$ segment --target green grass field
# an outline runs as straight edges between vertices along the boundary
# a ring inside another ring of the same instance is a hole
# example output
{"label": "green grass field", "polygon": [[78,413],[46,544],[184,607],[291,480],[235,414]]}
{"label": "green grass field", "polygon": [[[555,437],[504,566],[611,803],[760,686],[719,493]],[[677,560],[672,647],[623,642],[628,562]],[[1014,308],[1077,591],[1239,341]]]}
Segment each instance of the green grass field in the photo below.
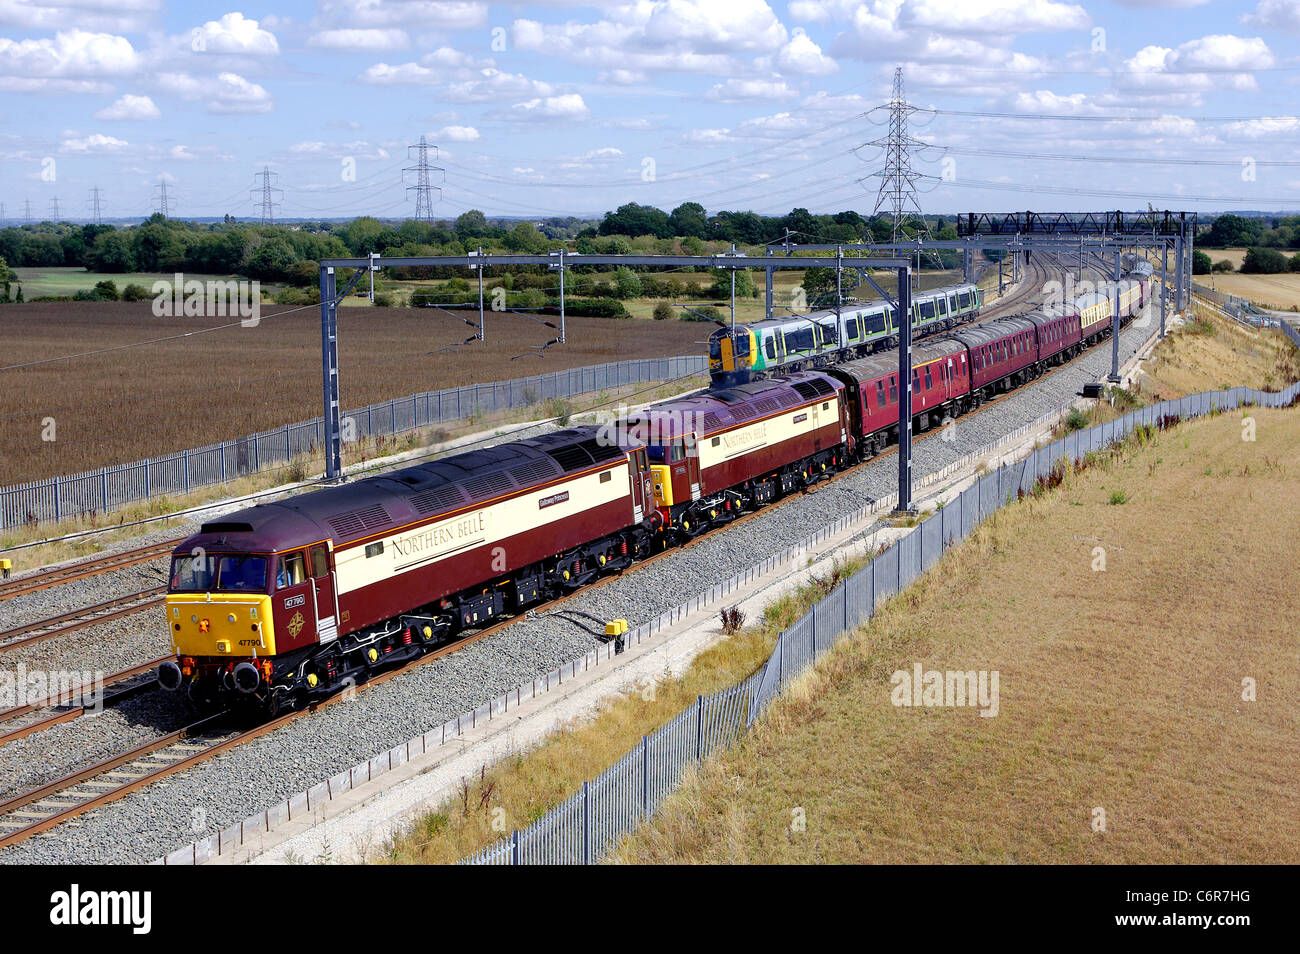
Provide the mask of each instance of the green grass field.
{"label": "green grass field", "polygon": [[[129,284],[139,284],[150,290],[154,282],[160,280],[172,280],[174,276],[170,273],[97,273],[74,267],[21,267],[14,269],[19,276],[25,298],[30,300],[39,296],[56,296],[71,295],[80,290],[91,290],[98,281],[111,280],[116,284],[119,293]],[[226,280],[239,277],[186,273],[186,279],[210,280]]]}

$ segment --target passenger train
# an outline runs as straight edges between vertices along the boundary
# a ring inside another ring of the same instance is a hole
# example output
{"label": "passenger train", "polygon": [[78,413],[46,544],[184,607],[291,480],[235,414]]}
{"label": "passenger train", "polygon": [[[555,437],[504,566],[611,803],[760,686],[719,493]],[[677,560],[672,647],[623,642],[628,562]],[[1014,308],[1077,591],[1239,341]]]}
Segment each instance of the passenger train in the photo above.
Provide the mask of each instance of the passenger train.
{"label": "passenger train", "polygon": [[[841,363],[713,389],[655,404],[608,427],[578,427],[455,455],[246,509],[207,523],[174,550],[164,610],[175,656],[159,668],[159,683],[206,706],[238,698],[270,712],[303,705],[472,630],[555,597],[818,482],[897,441],[899,386],[897,357],[874,354]],[[922,432],[1040,375],[1109,335],[1112,325],[1096,301],[1004,318],[924,341],[912,349],[913,425]],[[1147,302],[1151,273],[1134,271],[1117,299],[1124,322]]]}

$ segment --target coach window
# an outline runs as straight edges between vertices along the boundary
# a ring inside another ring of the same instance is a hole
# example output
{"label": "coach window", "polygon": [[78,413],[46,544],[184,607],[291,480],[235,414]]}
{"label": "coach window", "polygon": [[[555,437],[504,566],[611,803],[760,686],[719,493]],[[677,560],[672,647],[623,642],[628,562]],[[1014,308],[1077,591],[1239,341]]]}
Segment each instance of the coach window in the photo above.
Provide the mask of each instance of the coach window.
{"label": "coach window", "polygon": [[890,376],[889,399],[891,404],[898,402],[898,393],[897,380],[896,376]]}
{"label": "coach window", "polygon": [[328,562],[325,546],[315,546],[310,551],[312,566],[312,577],[319,578],[326,576],[328,572]]}
{"label": "coach window", "polygon": [[885,405],[885,389],[883,381],[876,381],[876,405],[877,409],[883,408]]}
{"label": "coach window", "polygon": [[277,571],[276,582],[276,588],[280,589],[305,582],[306,577],[303,556],[301,552],[280,555]]}
{"label": "coach window", "polygon": [[925,369],[925,386],[927,390],[933,389],[933,379],[931,367],[927,365]]}

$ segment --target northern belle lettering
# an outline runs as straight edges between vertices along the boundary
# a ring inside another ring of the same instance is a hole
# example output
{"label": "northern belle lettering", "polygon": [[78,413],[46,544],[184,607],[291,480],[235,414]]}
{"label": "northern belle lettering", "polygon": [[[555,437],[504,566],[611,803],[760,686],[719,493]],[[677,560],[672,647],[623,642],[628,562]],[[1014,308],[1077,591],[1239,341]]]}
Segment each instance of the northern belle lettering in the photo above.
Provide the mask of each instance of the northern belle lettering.
{"label": "northern belle lettering", "polygon": [[767,422],[763,422],[754,426],[731,431],[722,435],[722,445],[724,449],[729,451],[739,449],[757,442],[767,441]]}
{"label": "northern belle lettering", "polygon": [[486,510],[481,510],[460,519],[423,528],[411,534],[394,538],[391,547],[394,561],[416,557],[433,557],[445,551],[457,549],[466,544],[481,540],[486,532]]}

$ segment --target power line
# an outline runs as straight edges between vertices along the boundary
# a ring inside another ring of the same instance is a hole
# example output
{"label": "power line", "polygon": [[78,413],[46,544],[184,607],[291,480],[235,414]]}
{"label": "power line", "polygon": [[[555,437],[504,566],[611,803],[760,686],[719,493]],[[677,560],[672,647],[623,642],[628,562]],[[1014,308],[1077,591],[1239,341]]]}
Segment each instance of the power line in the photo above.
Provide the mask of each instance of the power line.
{"label": "power line", "polygon": [[[1217,166],[1239,168],[1243,162],[1239,159],[1210,159],[1158,158],[1123,156],[1091,156],[1043,153],[1030,153],[962,147],[944,147],[945,151],[966,155],[972,155],[1033,160],[1054,160],[1083,162],[1158,165]],[[1300,167],[1300,161],[1282,160],[1276,161],[1261,160],[1253,162],[1256,167]]]}
{"label": "power line", "polygon": [[252,192],[260,197],[261,209],[261,225],[274,225],[274,208],[281,203],[274,200],[273,193],[284,193],[281,189],[273,187],[271,183],[273,176],[278,178],[278,173],[274,173],[269,170],[269,166],[264,166],[263,172],[253,174],[255,180],[261,178],[262,182],[260,186],[255,186]]}
{"label": "power line", "polygon": [[1283,119],[1294,121],[1295,117],[1249,116],[1216,116],[1188,117],[1171,115],[1139,115],[1115,116],[1003,112],[942,109],[937,108],[915,107],[913,111],[931,113],[935,115],[957,116],[971,118],[990,118],[1020,120],[1048,120],[1094,122],[1156,122],[1172,120],[1198,122],[1258,122]]}
{"label": "power line", "polygon": [[32,219],[31,205],[30,200],[24,199],[24,223],[27,225],[31,225],[33,220]]}
{"label": "power line", "polygon": [[441,188],[432,185],[431,172],[437,172],[445,174],[445,170],[440,167],[429,165],[429,150],[433,150],[435,159],[437,156],[437,146],[428,143],[425,135],[421,134],[419,143],[408,146],[408,158],[412,149],[416,150],[416,165],[409,167],[405,167],[403,172],[412,171],[416,172],[416,185],[406,187],[408,193],[413,190],[416,192],[416,207],[414,217],[417,221],[431,222],[433,218],[433,192],[435,188],[441,197]]}

